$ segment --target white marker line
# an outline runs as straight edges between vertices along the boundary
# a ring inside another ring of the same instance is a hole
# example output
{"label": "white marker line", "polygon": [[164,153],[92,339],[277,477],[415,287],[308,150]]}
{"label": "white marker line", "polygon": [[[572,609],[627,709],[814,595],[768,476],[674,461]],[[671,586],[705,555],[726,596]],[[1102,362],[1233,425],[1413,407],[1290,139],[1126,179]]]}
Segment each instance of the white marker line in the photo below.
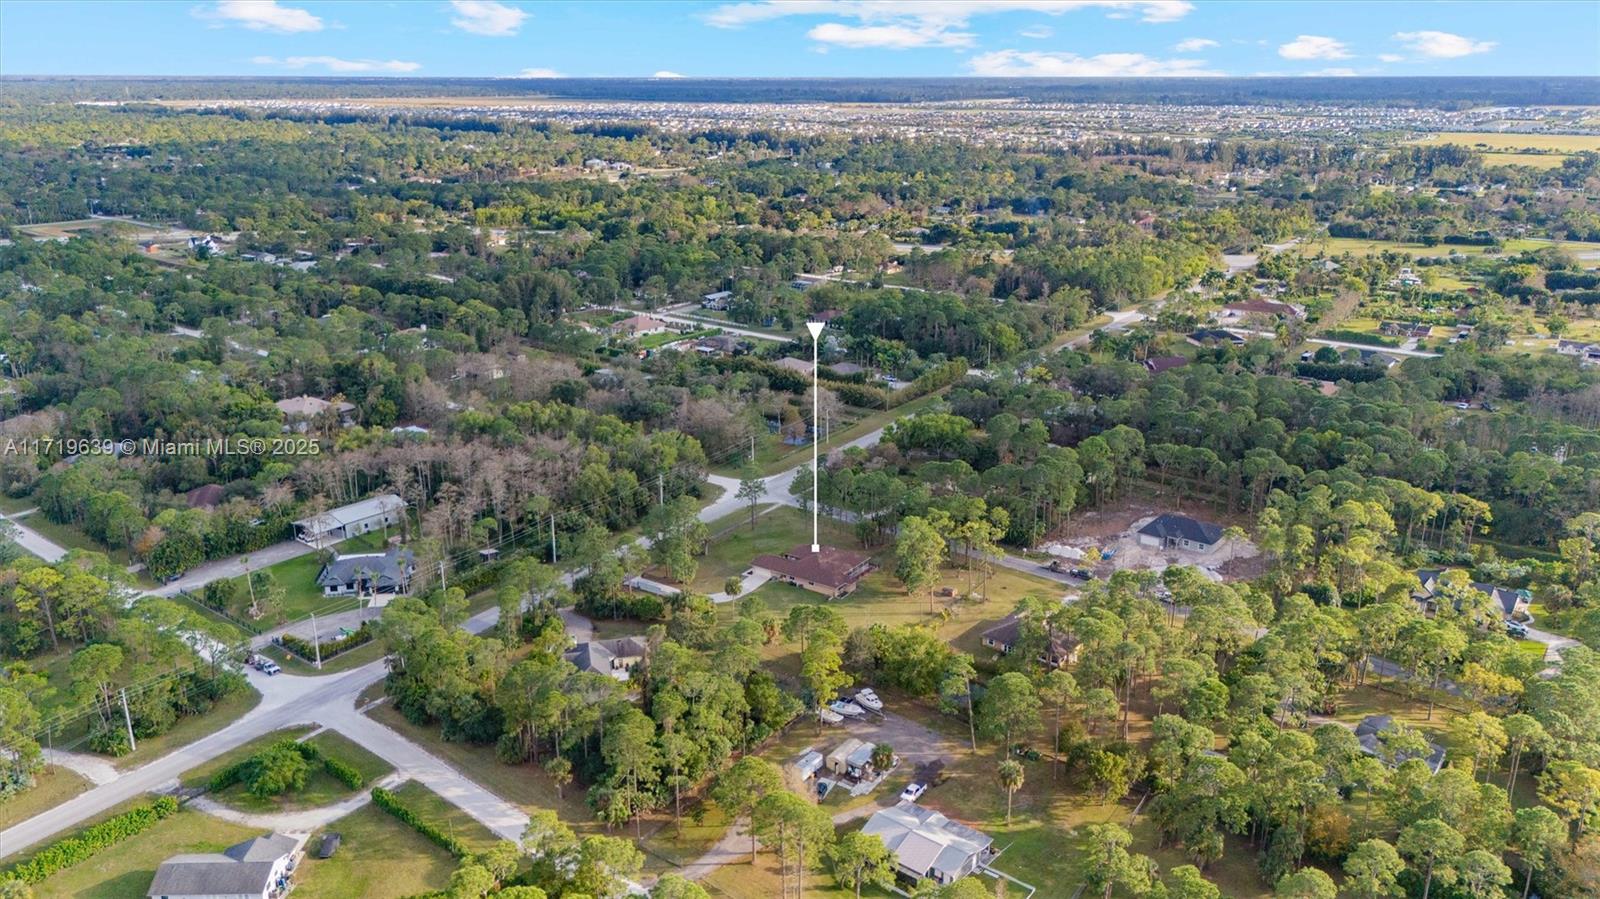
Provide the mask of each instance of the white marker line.
{"label": "white marker line", "polygon": [[818,346],[820,335],[824,327],[824,322],[809,322],[805,324],[812,337],[813,359],[813,412],[811,423],[813,449],[812,470],[812,483],[813,540],[811,549],[814,554],[820,553],[818,522],[819,511],[817,503],[819,474],[818,465],[818,431],[816,426],[819,420],[818,405],[820,386],[818,371]]}

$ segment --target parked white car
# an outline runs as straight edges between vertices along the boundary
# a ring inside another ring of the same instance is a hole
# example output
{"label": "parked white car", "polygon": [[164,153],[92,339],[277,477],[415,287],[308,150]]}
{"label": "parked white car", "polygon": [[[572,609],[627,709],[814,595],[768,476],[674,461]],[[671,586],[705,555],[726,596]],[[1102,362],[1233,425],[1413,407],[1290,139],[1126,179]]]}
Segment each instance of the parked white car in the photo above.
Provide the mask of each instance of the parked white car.
{"label": "parked white car", "polygon": [[834,725],[842,723],[844,719],[843,716],[829,708],[824,707],[819,709],[818,714],[819,720],[825,724]]}
{"label": "parked white car", "polygon": [[927,784],[911,783],[902,792],[899,797],[900,801],[909,802],[915,802],[926,792]]}
{"label": "parked white car", "polygon": [[865,715],[865,710],[859,705],[855,703],[842,700],[836,700],[827,707],[839,715],[851,718],[857,718]]}
{"label": "parked white car", "polygon": [[883,702],[871,688],[865,688],[855,694],[855,702],[866,709],[877,712],[881,712],[883,708]]}

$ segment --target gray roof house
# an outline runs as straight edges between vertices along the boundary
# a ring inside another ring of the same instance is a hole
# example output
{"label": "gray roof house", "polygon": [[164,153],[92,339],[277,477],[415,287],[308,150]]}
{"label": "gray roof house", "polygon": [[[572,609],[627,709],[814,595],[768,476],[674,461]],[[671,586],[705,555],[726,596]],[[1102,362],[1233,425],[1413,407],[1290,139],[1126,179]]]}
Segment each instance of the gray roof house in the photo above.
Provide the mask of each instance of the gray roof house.
{"label": "gray roof house", "polygon": [[409,549],[393,548],[386,552],[343,555],[337,555],[324,565],[316,580],[326,596],[359,595],[398,595],[408,593],[410,580],[415,571],[414,555]]}
{"label": "gray roof house", "polygon": [[274,833],[249,839],[218,853],[176,855],[162,862],[146,894],[151,899],[270,899],[286,893],[303,841],[292,836]]}
{"label": "gray roof house", "polygon": [[1141,545],[1169,549],[1181,549],[1205,553],[1213,550],[1222,537],[1223,529],[1220,525],[1195,519],[1175,513],[1166,513],[1158,516],[1137,531],[1138,541]]}
{"label": "gray roof house", "polygon": [[949,884],[977,870],[993,857],[991,838],[974,829],[950,820],[943,813],[902,800],[894,806],[874,813],[863,828],[863,833],[880,837],[895,858],[898,871],[914,881],[930,878],[941,884]]}
{"label": "gray roof house", "polygon": [[580,670],[601,673],[622,681],[628,680],[632,669],[646,656],[648,647],[643,638],[635,637],[626,637],[617,639],[591,641],[578,644],[564,653],[564,658]]}
{"label": "gray roof house", "polygon": [[[1531,593],[1526,590],[1515,590],[1483,582],[1470,582],[1472,588],[1491,597],[1507,619],[1519,613],[1525,613],[1531,602]],[[1415,572],[1419,582],[1418,589],[1412,593],[1425,615],[1431,614],[1437,610],[1437,594],[1441,578],[1446,571],[1442,569],[1420,569]]]}
{"label": "gray roof house", "polygon": [[[1355,733],[1364,753],[1370,756],[1381,758],[1381,734],[1396,727],[1391,715],[1370,715],[1363,719],[1355,728]],[[1432,772],[1437,773],[1443,765],[1446,757],[1446,750],[1437,744],[1428,741],[1429,753],[1424,760]],[[1412,756],[1402,752],[1397,761],[1406,761]]]}

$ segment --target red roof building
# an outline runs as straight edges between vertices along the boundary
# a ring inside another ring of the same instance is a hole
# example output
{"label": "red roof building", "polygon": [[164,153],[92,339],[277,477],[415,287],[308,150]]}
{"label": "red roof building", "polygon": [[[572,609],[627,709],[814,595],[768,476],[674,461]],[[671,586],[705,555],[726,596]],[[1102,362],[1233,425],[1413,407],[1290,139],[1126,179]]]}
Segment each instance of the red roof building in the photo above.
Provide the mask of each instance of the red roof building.
{"label": "red roof building", "polygon": [[871,570],[870,557],[864,554],[823,545],[818,552],[812,552],[810,544],[801,544],[781,555],[762,554],[753,560],[751,568],[768,573],[774,579],[834,598],[838,598],[853,592],[861,577]]}

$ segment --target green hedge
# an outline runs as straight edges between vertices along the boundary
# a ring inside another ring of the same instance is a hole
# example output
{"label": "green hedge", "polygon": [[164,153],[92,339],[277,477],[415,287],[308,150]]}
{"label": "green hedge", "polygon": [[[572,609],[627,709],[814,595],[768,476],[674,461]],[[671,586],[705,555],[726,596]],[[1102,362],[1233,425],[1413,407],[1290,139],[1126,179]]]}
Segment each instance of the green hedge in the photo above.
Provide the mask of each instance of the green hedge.
{"label": "green hedge", "polygon": [[77,835],[54,843],[37,852],[27,861],[11,868],[6,876],[32,884],[38,883],[55,873],[89,859],[108,847],[140,833],[179,810],[177,800],[169,796],[162,796],[150,805],[131,810],[88,828]]}
{"label": "green hedge", "polygon": [[[370,626],[370,621],[364,621],[357,630],[344,637],[320,641],[320,658],[324,662],[345,652],[370,642],[374,639],[374,632]],[[277,644],[305,661],[314,662],[318,659],[318,646],[312,642],[291,634],[284,634],[275,639]]]}
{"label": "green hedge", "polygon": [[456,837],[444,831],[407,806],[392,792],[380,787],[374,787],[371,792],[373,803],[448,852],[457,859],[466,858],[470,853],[469,849]]}
{"label": "green hedge", "polygon": [[[351,789],[359,789],[365,786],[365,778],[357,769],[341,760],[328,755],[315,744],[285,739],[261,751],[266,752],[285,747],[293,749],[309,762],[321,765],[328,774]],[[208,791],[216,792],[242,782],[247,778],[261,753],[256,754],[216,772],[208,782]]]}

